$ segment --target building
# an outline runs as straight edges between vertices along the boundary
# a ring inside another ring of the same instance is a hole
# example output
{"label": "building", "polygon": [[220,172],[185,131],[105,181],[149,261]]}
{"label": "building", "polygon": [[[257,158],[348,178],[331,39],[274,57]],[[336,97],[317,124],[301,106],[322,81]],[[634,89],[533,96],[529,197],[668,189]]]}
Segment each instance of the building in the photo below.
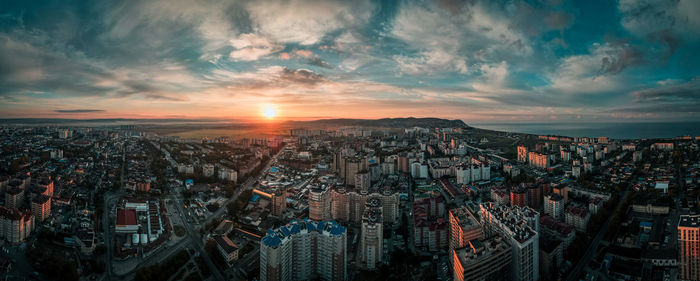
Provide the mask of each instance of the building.
{"label": "building", "polygon": [[233,243],[227,236],[222,235],[218,235],[213,237],[213,238],[216,243],[218,252],[222,255],[228,266],[232,265],[234,261],[238,260],[238,246]]}
{"label": "building", "polygon": [[309,210],[309,219],[319,221],[331,220],[331,207],[330,188],[324,185],[319,185],[317,186],[312,186],[309,190],[308,200]]}
{"label": "building", "polygon": [[367,201],[362,221],[360,244],[360,254],[362,262],[367,269],[372,270],[376,269],[376,264],[383,262],[383,255],[384,251],[383,246],[383,235],[382,210],[381,201],[375,197]]}
{"label": "building", "polygon": [[237,180],[237,175],[238,175],[237,171],[229,168],[223,167],[219,167],[218,172],[218,178],[225,181],[236,182]]}
{"label": "building", "polygon": [[33,197],[31,201],[31,210],[32,214],[37,221],[38,222],[42,222],[51,215],[51,197],[44,195],[39,195]]}
{"label": "building", "polygon": [[449,240],[449,249],[450,253],[454,249],[466,247],[471,240],[478,240],[483,238],[483,231],[481,225],[465,205],[460,207],[449,210],[450,235]]}
{"label": "building", "polygon": [[564,208],[564,198],[558,194],[553,193],[546,196],[545,197],[544,213],[549,216],[557,220],[563,220]]}
{"label": "building", "polygon": [[539,184],[529,184],[527,187],[527,205],[532,208],[536,210],[540,209],[542,205],[542,186]]}
{"label": "building", "polygon": [[332,221],[325,221],[317,222],[309,220],[300,221],[292,220],[287,225],[274,229],[269,229],[261,241],[260,252],[260,281],[284,281],[317,279],[329,281],[347,280],[347,256],[346,249],[347,231],[344,227]]}
{"label": "building", "polygon": [[570,225],[560,221],[558,221],[547,215],[540,216],[540,233],[543,238],[549,241],[561,241],[563,245],[564,250],[568,248],[573,242],[575,238],[575,228]]}
{"label": "building", "polygon": [[366,201],[371,198],[378,198],[382,203],[383,224],[387,225],[391,225],[398,222],[400,211],[399,202],[400,204],[399,194],[390,188],[386,188],[380,192],[376,192],[369,194],[363,192],[349,191],[342,187],[331,189],[331,216],[333,220],[344,222],[361,223]]}
{"label": "building", "polygon": [[284,213],[286,210],[287,205],[286,200],[287,199],[286,192],[285,190],[277,189],[271,193],[271,214],[278,217],[282,217]]}
{"label": "building", "polygon": [[0,207],[0,236],[11,244],[18,244],[23,242],[32,233],[34,226],[34,218],[30,212],[21,212],[16,209],[9,209],[4,207]]}
{"label": "building", "polygon": [[413,238],[415,248],[422,248],[428,251],[434,252],[442,250],[447,248],[448,244],[449,223],[444,219],[445,213],[445,205],[443,197],[439,196],[431,196],[414,201],[413,206]]}
{"label": "building", "polygon": [[205,177],[211,177],[214,175],[215,167],[213,164],[204,164],[202,167],[202,175]]}
{"label": "building", "polygon": [[20,207],[22,202],[24,198],[24,190],[20,188],[16,187],[10,187],[6,189],[5,196],[5,206],[9,209],[15,209]]}
{"label": "building", "polygon": [[116,218],[115,231],[117,233],[125,233],[132,234],[138,232],[139,226],[137,219],[136,213],[136,209],[117,209],[117,214]]}
{"label": "building", "polygon": [[517,161],[523,163],[528,162],[528,151],[527,147],[523,146],[517,146],[517,150],[518,156]]}
{"label": "building", "polygon": [[678,232],[678,244],[679,266],[679,280],[700,280],[700,215],[681,215],[677,226]]}
{"label": "building", "polygon": [[354,183],[355,189],[360,191],[363,192],[369,192],[370,186],[370,173],[366,171],[361,171],[357,173],[356,172],[354,179]]}
{"label": "building", "polygon": [[510,280],[521,281],[535,281],[539,280],[539,235],[537,231],[539,230],[539,214],[535,211],[528,207],[509,206],[499,205],[497,206],[490,203],[482,203],[480,205],[482,224],[491,231],[500,234],[510,243],[512,256],[511,271]]}
{"label": "building", "polygon": [[529,152],[528,155],[528,162],[531,167],[533,167],[543,169],[549,169],[550,167],[550,160],[549,155],[541,153],[535,152]]}
{"label": "building", "polygon": [[525,207],[523,206],[528,206],[527,199],[527,194],[525,190],[521,188],[517,187],[515,187],[511,190],[510,195],[510,201],[511,205],[516,206]]}
{"label": "building", "polygon": [[577,231],[586,232],[587,224],[590,218],[590,212],[587,208],[583,208],[572,206],[567,208],[565,214],[565,219],[566,223],[571,225],[575,227]]}
{"label": "building", "polygon": [[505,281],[510,280],[511,274],[511,254],[512,250],[510,244],[504,240],[501,236],[496,236],[486,240],[478,240],[476,239],[468,241],[465,246],[451,251],[451,261],[453,269],[453,281]]}
{"label": "building", "polygon": [[539,254],[540,258],[540,266],[543,277],[553,277],[556,273],[554,269],[556,268],[560,268],[563,262],[563,242],[556,240],[549,241],[540,239],[540,250]]}

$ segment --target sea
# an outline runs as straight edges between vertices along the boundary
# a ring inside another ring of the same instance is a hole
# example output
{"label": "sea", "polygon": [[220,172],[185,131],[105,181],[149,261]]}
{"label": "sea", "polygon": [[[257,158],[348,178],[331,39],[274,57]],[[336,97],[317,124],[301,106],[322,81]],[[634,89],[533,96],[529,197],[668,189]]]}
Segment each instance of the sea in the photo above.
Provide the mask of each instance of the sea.
{"label": "sea", "polygon": [[669,138],[680,136],[700,136],[700,122],[646,122],[632,123],[628,122],[624,123],[580,123],[575,123],[467,123],[471,126],[478,128],[501,131],[524,133],[543,135],[554,135],[576,137],[596,137],[605,136],[615,139],[646,139]]}

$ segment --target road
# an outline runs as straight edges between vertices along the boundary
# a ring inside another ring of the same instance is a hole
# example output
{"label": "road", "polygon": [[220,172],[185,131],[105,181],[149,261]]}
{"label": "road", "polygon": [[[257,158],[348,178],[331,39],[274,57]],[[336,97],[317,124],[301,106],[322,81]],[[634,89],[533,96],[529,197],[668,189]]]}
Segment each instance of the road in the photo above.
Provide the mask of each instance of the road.
{"label": "road", "polygon": [[271,166],[276,160],[283,151],[284,149],[284,145],[266,164],[264,168],[260,170],[259,174],[254,177],[249,177],[246,182],[243,183],[240,188],[236,189],[233,195],[222,204],[220,208],[216,211],[205,221],[204,225],[205,225],[215,218],[221,217],[227,210],[226,206],[231,202],[235,201],[242,192],[253,188],[254,183],[264,177]]}
{"label": "road", "polygon": [[[186,231],[186,236],[179,241],[173,246],[166,248],[161,247],[153,254],[139,261],[139,265],[130,270],[126,273],[116,274],[113,267],[113,244],[112,237],[113,233],[109,215],[114,205],[123,194],[123,192],[111,193],[109,192],[105,194],[105,212],[103,216],[103,223],[105,234],[105,244],[108,245],[107,250],[108,259],[107,266],[107,280],[132,280],[135,272],[139,267],[162,261],[186,246],[191,246],[203,259],[210,268],[215,280],[225,280],[222,274],[213,262],[204,248],[203,240],[199,232],[199,225],[192,225],[187,218],[183,209],[184,205],[181,198],[172,198],[175,203],[177,212]],[[253,188],[255,182],[266,175],[267,171],[281,153],[282,149],[269,160],[257,176],[251,177],[238,188],[231,197],[224,202],[221,208],[211,214],[203,225],[209,222],[215,218],[221,217],[227,209],[225,205],[236,200],[244,190],[248,190]],[[125,167],[125,152],[123,152],[122,158],[123,160],[121,180],[123,190]]]}
{"label": "road", "polygon": [[[112,240],[112,228],[110,222],[110,214],[113,208],[112,204],[116,203],[123,193],[122,192],[114,193],[106,192],[104,199],[104,207],[103,220],[102,227],[103,225],[105,245],[107,250],[106,253],[107,257],[106,261],[107,268],[106,272],[107,276],[107,280],[112,280],[114,275],[113,262],[113,250],[114,244]],[[120,190],[124,190],[125,168],[126,164],[125,157],[125,148],[122,148],[122,163],[120,179],[120,183],[121,185]]]}

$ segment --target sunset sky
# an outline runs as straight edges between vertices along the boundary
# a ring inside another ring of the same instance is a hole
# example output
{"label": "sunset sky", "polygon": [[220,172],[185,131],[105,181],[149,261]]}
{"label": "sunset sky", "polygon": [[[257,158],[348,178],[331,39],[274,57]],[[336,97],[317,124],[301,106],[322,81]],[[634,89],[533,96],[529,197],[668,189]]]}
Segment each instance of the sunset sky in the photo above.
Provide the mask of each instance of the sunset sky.
{"label": "sunset sky", "polygon": [[516,1],[211,1],[177,0],[122,1],[6,1],[0,3],[0,118],[248,118],[309,119],[317,118],[442,117],[470,122],[521,121],[697,120],[700,116],[700,0]]}

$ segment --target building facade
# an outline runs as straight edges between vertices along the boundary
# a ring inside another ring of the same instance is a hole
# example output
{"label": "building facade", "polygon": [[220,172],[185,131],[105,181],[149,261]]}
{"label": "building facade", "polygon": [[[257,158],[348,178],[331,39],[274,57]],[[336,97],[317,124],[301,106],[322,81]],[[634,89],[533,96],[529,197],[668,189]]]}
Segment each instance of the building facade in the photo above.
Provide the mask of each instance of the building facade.
{"label": "building facade", "polygon": [[347,279],[347,270],[346,266],[347,258],[346,249],[347,231],[344,227],[332,221],[323,221],[319,222],[308,220],[301,221],[293,220],[288,224],[276,229],[269,229],[261,241],[260,252],[260,281],[273,281],[310,280],[317,279],[329,281],[338,281]]}

